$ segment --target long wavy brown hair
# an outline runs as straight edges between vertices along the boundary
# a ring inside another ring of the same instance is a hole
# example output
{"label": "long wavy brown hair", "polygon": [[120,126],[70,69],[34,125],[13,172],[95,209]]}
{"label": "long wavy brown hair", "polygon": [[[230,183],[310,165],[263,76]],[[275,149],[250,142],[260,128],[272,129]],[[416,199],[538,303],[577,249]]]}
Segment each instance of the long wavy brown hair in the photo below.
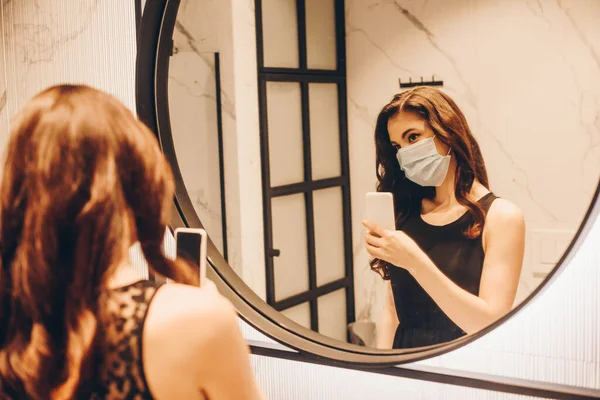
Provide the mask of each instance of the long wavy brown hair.
{"label": "long wavy brown hair", "polygon": [[101,354],[103,301],[108,281],[122,262],[128,259],[128,248],[138,239],[151,271],[184,283],[196,283],[197,277],[185,262],[167,259],[161,250],[174,189],[171,172],[154,136],[141,122],[114,97],[89,87],[65,85],[50,88],[35,96],[17,116],[12,128],[3,171],[0,198],[0,399],[68,399],[82,397],[91,386]]}
{"label": "long wavy brown hair", "polygon": [[[437,89],[426,86],[419,86],[395,95],[390,102],[383,107],[378,116],[375,131],[377,191],[393,193],[397,224],[402,219],[413,213],[420,213],[422,200],[435,198],[435,187],[423,187],[409,180],[401,169],[396,157],[397,151],[391,143],[388,128],[388,120],[403,111],[417,112],[431,127],[436,137],[450,148],[456,159],[455,184],[455,196],[459,204],[466,206],[474,221],[464,233],[467,238],[475,239],[481,234],[485,219],[484,211],[475,198],[471,198],[470,192],[475,179],[489,189],[488,175],[480,148],[471,131],[465,116],[457,105],[448,95]],[[389,264],[381,260],[375,259],[371,261],[371,268],[385,279],[389,279]]]}

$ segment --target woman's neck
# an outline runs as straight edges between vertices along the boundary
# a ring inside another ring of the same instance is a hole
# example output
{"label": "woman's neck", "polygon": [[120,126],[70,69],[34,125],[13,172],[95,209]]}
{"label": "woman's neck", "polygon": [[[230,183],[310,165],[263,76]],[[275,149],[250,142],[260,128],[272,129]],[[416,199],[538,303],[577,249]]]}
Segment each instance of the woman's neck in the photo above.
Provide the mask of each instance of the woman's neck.
{"label": "woman's neck", "polygon": [[140,280],[145,277],[131,265],[130,260],[124,260],[119,266],[115,272],[112,277],[109,278],[108,285],[109,288],[115,288],[122,287]]}
{"label": "woman's neck", "polygon": [[455,179],[456,165],[453,159],[448,170],[448,172],[444,180],[440,186],[436,187],[436,193],[432,201],[436,207],[448,207],[456,203],[455,190]]}
{"label": "woman's neck", "polygon": [[[433,199],[429,200],[431,203],[428,211],[435,210],[441,211],[454,206],[458,205],[455,193],[455,168],[449,169],[449,170],[445,180],[440,186],[436,187],[436,193]],[[490,190],[483,186],[479,181],[475,180],[469,194],[472,200],[478,200],[490,192]]]}

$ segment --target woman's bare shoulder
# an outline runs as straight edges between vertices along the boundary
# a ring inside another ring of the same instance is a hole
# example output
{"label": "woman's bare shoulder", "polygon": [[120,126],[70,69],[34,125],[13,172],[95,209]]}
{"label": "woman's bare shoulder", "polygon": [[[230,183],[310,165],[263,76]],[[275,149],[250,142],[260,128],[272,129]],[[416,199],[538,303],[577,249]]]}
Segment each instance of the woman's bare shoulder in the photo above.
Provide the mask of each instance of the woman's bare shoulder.
{"label": "woman's bare shoulder", "polygon": [[523,212],[517,205],[503,198],[496,198],[492,203],[486,217],[484,229],[484,243],[487,242],[487,237],[491,236],[500,237],[510,235],[524,240],[525,232],[525,218]]}
{"label": "woman's bare shoulder", "polygon": [[238,329],[235,310],[229,301],[219,294],[211,282],[202,288],[174,283],[163,285],[157,292],[149,310],[144,331],[144,339],[164,345],[168,342],[174,347],[183,347],[189,349],[215,345],[224,332],[234,329]]}
{"label": "woman's bare shoulder", "polygon": [[142,349],[144,372],[151,390],[155,398],[198,398],[199,389],[205,390],[221,378],[212,375],[213,369],[218,368],[220,360],[241,352],[231,345],[242,340],[234,308],[226,299],[219,294],[213,284],[210,282],[201,288],[171,283],[164,285],[157,291],[149,309],[143,329]]}
{"label": "woman's bare shoulder", "polygon": [[520,222],[525,219],[522,210],[518,206],[506,199],[502,198],[496,198],[492,203],[488,212],[488,219],[497,222],[510,222],[508,223]]}

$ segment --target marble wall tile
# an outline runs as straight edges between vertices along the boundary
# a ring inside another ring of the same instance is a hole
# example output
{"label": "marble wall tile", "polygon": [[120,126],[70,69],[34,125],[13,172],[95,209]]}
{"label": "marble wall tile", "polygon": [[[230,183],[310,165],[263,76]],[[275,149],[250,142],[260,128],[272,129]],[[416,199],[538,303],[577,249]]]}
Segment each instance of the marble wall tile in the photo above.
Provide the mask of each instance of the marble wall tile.
{"label": "marble wall tile", "polygon": [[[214,1],[181,1],[174,33],[174,48],[169,67],[168,97],[171,126],[178,163],[190,198],[199,217],[215,245],[223,252],[224,244],[222,218],[220,175],[220,158],[225,155],[219,155],[218,138],[217,106],[215,55],[222,47],[231,47],[231,39],[226,30],[217,30],[217,24],[219,11]],[[227,103],[228,97],[222,96],[225,101],[220,110],[229,110],[221,114],[226,118],[232,117],[231,108]],[[231,80],[231,76],[223,76],[220,81]]]}
{"label": "marble wall tile", "polygon": [[[135,53],[135,42],[127,39],[135,37],[135,26],[131,24],[128,13],[115,13],[108,26],[102,9],[124,8],[118,0],[101,1],[95,0],[85,0],[74,2],[63,2],[47,0],[39,1],[9,1],[4,3],[3,10],[7,83],[7,106],[11,116],[27,102],[32,96],[45,87],[63,82],[82,83],[102,88],[117,97],[133,110],[135,105],[134,92],[134,85],[122,85],[123,80],[131,81],[134,75]],[[111,51],[115,43],[124,42],[123,51]],[[133,10],[134,2],[128,2],[127,8]],[[63,18],[65,14],[78,16],[78,18]]]}
{"label": "marble wall tile", "polygon": [[169,110],[174,142],[179,166],[187,189],[196,211],[213,242],[223,253],[223,233],[220,178],[220,157],[218,141],[218,133],[215,70],[215,57],[213,52],[180,52],[171,58],[169,69]]}
{"label": "marble wall tile", "polygon": [[[597,32],[600,3],[592,1],[539,2],[526,0],[502,1],[470,1],[346,0],[347,67],[350,151],[356,274],[357,278],[357,316],[370,319],[379,307],[381,283],[370,277],[362,244],[360,205],[365,192],[374,189],[375,179],[368,172],[373,171],[374,149],[373,140],[374,122],[381,107],[400,91],[398,80],[431,80],[433,76],[444,81],[444,90],[453,97],[465,113],[484,154],[492,191],[518,205],[524,211],[527,227],[527,248],[518,300],[523,299],[542,279],[532,275],[540,256],[531,251],[544,235],[572,234],[578,227],[588,207],[600,175],[600,37]],[[558,252],[562,253],[569,241],[561,240]]]}
{"label": "marble wall tile", "polygon": [[238,174],[239,207],[237,216],[240,226],[237,232],[240,243],[240,258],[243,265],[243,281],[264,299],[266,296],[265,267],[261,167],[260,138],[258,103],[258,81],[256,45],[256,33],[254,0],[231,0],[231,9],[233,33],[233,51],[235,56],[230,68],[235,79],[235,103],[237,150],[237,169],[234,173]]}
{"label": "marble wall tile", "polygon": [[[169,79],[169,103],[171,122],[177,155],[187,189],[198,215],[218,248],[222,249],[222,219],[217,132],[216,97],[214,53],[219,52],[220,59],[221,108],[224,152],[220,155],[224,162],[228,256],[230,264],[258,294],[264,297],[264,259],[262,241],[262,194],[260,190],[260,164],[256,75],[249,66],[256,63],[255,45],[247,43],[254,35],[254,10],[245,3],[211,0],[183,0],[180,5],[174,35],[174,53],[170,60]],[[251,114],[252,106],[257,114]]]}

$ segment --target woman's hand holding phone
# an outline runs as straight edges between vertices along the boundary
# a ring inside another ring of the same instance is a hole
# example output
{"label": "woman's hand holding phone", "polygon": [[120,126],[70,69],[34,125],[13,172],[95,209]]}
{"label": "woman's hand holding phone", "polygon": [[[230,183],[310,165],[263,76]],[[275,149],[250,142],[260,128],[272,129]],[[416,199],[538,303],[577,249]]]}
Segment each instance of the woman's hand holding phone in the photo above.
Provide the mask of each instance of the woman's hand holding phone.
{"label": "woman's hand holding phone", "polygon": [[367,252],[373,257],[387,262],[395,266],[408,270],[412,275],[413,271],[429,259],[419,246],[415,243],[413,239],[401,231],[383,229],[382,227],[370,221],[363,221],[363,224],[367,230],[365,234],[365,240]]}

